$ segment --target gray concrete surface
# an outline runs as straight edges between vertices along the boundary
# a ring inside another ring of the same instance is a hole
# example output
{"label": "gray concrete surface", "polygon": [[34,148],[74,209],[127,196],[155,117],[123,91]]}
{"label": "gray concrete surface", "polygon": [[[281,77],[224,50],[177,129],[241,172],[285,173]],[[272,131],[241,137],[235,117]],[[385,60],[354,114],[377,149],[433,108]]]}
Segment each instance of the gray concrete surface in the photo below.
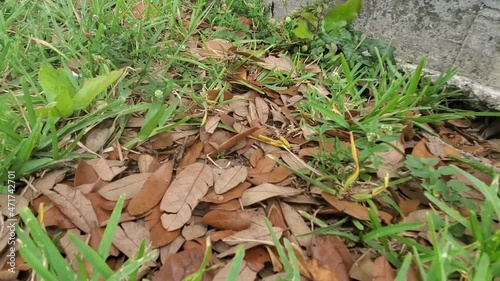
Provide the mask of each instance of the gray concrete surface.
{"label": "gray concrete surface", "polygon": [[[440,71],[446,71],[456,66],[460,68],[459,75],[498,94],[496,101],[500,100],[500,0],[364,0],[362,9],[358,19],[354,22],[354,26],[371,38],[380,39],[391,43],[395,46],[397,58],[406,63],[418,63],[420,57],[425,56],[427,60],[426,67],[431,70]],[[280,0],[263,0],[273,4],[274,17],[281,20],[291,11],[307,3],[302,0],[288,0],[286,5]],[[345,2],[342,0],[331,0],[332,4]],[[487,95],[478,99],[492,99]],[[500,108],[500,104],[495,104],[494,108]]]}

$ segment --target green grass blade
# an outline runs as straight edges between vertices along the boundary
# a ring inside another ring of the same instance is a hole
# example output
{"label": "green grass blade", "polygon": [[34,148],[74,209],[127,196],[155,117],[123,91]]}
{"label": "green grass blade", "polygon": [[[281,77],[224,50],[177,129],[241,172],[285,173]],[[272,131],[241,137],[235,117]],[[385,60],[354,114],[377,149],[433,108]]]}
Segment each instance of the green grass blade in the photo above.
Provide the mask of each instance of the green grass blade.
{"label": "green grass blade", "polygon": [[[92,276],[99,274],[106,279],[110,277],[114,274],[113,270],[109,267],[104,259],[96,252],[93,249],[71,233],[70,232],[69,238],[74,246],[87,262],[92,266],[94,271]],[[91,279],[92,280],[98,280],[96,279]]]}
{"label": "green grass blade", "polygon": [[129,277],[134,275],[132,274],[137,271],[144,264],[151,260],[156,259],[157,255],[156,251],[151,251],[153,252],[150,252],[145,256],[139,259],[131,261],[132,262],[128,263],[121,268],[115,273],[107,279],[105,280],[110,281],[120,281],[125,279],[128,280],[135,280],[137,279],[132,279]]}
{"label": "green grass blade", "polygon": [[65,278],[68,280],[76,280],[76,274],[72,270],[68,263],[62,256],[59,250],[53,243],[47,234],[44,230],[40,225],[37,220],[32,213],[30,209],[27,208],[20,211],[20,215],[23,221],[26,225],[29,230],[33,240],[42,251],[44,256],[46,257],[49,264],[54,270],[56,274],[59,278]]}
{"label": "green grass blade", "polygon": [[365,241],[377,239],[382,237],[386,237],[399,234],[400,233],[418,228],[424,225],[424,223],[420,222],[416,222],[414,223],[410,223],[396,224],[383,227],[375,229],[372,231],[362,236],[362,239]]}
{"label": "green grass blade", "polygon": [[234,258],[232,260],[232,264],[231,266],[228,274],[226,280],[227,281],[237,280],[239,275],[242,262],[245,254],[245,250],[243,246],[239,246],[236,251]]}
{"label": "green grass blade", "polygon": [[394,281],[406,281],[407,279],[407,274],[411,264],[412,259],[412,255],[413,254],[410,253],[406,254],[402,264],[398,271],[396,278],[395,277]]}

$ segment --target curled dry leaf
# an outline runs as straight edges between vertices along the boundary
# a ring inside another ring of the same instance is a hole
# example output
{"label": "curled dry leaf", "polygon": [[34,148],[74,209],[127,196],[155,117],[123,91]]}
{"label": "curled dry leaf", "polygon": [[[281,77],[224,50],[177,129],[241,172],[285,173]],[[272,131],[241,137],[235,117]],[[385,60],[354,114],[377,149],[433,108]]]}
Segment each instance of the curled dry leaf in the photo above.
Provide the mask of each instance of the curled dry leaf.
{"label": "curled dry leaf", "polygon": [[246,229],[251,225],[252,213],[245,211],[232,211],[216,210],[212,210],[206,214],[203,218],[202,222],[213,227],[217,229],[225,230],[229,230],[240,231]]}
{"label": "curled dry leaf", "polygon": [[153,173],[142,173],[140,174],[134,174],[123,178],[108,184],[101,188],[98,192],[101,196],[108,200],[117,201],[122,194],[125,194],[125,199],[130,199],[138,195],[141,191],[143,186],[146,181]]}
{"label": "curled dry leaf", "polygon": [[264,183],[249,189],[244,192],[241,198],[242,203],[245,207],[272,197],[280,196],[281,197],[285,197],[297,195],[301,193],[301,191],[294,188],[277,186],[273,184],[268,183]]}
{"label": "curled dry leaf", "polygon": [[158,204],[161,200],[167,189],[170,183],[172,178],[173,168],[173,162],[169,161],[158,168],[145,182],[140,193],[136,196],[131,199],[127,207],[127,211],[132,215],[136,216],[144,213],[148,211]]}
{"label": "curled dry leaf", "polygon": [[86,233],[90,233],[92,229],[98,225],[98,220],[91,203],[79,190],[75,190],[69,186],[60,184],[59,184],[54,187],[54,191],[50,190],[42,190],[43,194],[49,198],[53,203],[57,205],[64,214],[81,230]]}
{"label": "curled dry leaf", "polygon": [[236,166],[229,169],[223,170],[219,177],[215,181],[214,185],[214,189],[216,194],[221,194],[229,191],[244,181],[247,177],[247,171],[246,167],[242,166]]}
{"label": "curled dry leaf", "polygon": [[188,222],[191,216],[192,210],[197,206],[200,199],[207,193],[209,186],[213,186],[213,176],[211,168],[207,165],[202,163],[195,163],[188,166],[176,176],[170,187],[165,194],[161,202],[160,209],[165,212],[161,218],[164,228],[170,231],[178,229]]}

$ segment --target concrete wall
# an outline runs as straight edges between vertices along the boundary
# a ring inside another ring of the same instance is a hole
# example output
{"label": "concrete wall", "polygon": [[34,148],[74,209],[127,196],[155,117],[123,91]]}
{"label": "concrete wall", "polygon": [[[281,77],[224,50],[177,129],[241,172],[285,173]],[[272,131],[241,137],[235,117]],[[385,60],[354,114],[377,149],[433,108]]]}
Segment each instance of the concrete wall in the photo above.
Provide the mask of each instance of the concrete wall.
{"label": "concrete wall", "polygon": [[[500,90],[500,0],[364,0],[361,13],[354,24],[356,28],[372,38],[384,40],[390,42],[397,48],[397,58],[409,63],[417,63],[421,56],[425,56],[427,60],[427,68],[439,71],[445,71],[457,65],[460,70],[459,75],[469,78],[478,83]],[[286,7],[281,0],[263,0],[274,4],[274,17],[278,19],[283,18],[291,11],[307,3],[306,1],[296,0],[288,0]],[[331,0],[332,4],[345,2],[341,0]]]}

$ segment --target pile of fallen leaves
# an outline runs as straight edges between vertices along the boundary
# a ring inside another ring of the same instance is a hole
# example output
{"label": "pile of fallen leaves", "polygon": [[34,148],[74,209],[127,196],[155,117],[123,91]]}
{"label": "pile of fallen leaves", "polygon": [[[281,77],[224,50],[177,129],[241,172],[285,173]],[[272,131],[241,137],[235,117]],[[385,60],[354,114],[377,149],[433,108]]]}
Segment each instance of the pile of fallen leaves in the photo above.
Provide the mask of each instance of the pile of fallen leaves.
{"label": "pile of fallen leaves", "polygon": [[[202,261],[208,236],[214,250],[209,264],[214,268],[205,273],[204,280],[225,280],[233,254],[240,244],[247,250],[238,280],[277,280],[283,268],[263,218],[268,217],[277,236],[291,241],[303,277],[310,280],[393,280],[395,273],[385,257],[362,245],[345,241],[337,236],[305,235],[316,227],[302,216],[302,212],[316,215],[330,223],[348,216],[363,221],[370,220],[367,207],[361,203],[351,201],[349,196],[340,199],[309,184],[275,160],[280,160],[292,169],[319,173],[307,164],[318,152],[331,152],[332,146],[312,140],[317,133],[306,122],[302,122],[297,106],[311,86],[321,94],[332,96],[326,88],[305,82],[291,86],[284,90],[274,90],[258,79],[263,70],[272,70],[295,75],[290,58],[283,54],[269,54],[260,59],[247,50],[239,50],[226,40],[216,39],[202,43],[192,39],[188,43],[191,52],[198,60],[217,59],[226,62],[236,58],[245,58],[249,62],[230,73],[232,87],[222,93],[219,103],[215,101],[221,89],[205,91],[208,109],[185,96],[180,103],[185,114],[202,119],[202,126],[184,125],[156,136],[131,150],[124,150],[118,142],[107,145],[110,122],[94,128],[88,132],[81,147],[96,153],[96,159],[67,163],[66,167],[37,175],[18,199],[19,206],[29,206],[33,211],[44,210],[38,214],[50,235],[62,232],[58,246],[77,271],[75,258],[78,254],[69,242],[68,233],[73,233],[97,250],[105,227],[118,198],[124,193],[127,199],[107,262],[118,269],[127,258],[133,258],[142,240],[147,240],[148,251],[158,249],[159,257],[142,269],[142,276],[155,280],[179,280],[198,269]],[[406,156],[402,152],[410,150],[414,157],[436,158],[442,163],[451,163],[450,155],[461,155],[463,151],[480,157],[497,150],[495,146],[477,146],[471,138],[459,133],[464,124],[455,121],[455,127],[440,127],[438,133],[442,139],[416,134],[410,125],[394,144],[395,149],[382,155],[384,169],[391,170],[400,166]],[[411,180],[390,193],[406,216],[406,221],[425,221],[425,213],[430,207],[419,184]],[[387,225],[400,222],[402,218],[382,201],[376,201],[380,223]],[[134,138],[143,122],[144,117],[132,117],[122,140]],[[330,133],[345,144],[346,149],[350,148],[349,132],[335,130]],[[423,231],[404,234],[428,246],[428,236]],[[305,69],[319,79],[322,74],[319,65],[310,62]],[[485,181],[491,181],[484,173],[465,167]],[[416,271],[410,269],[407,280],[418,280]],[[485,200],[479,193],[468,193],[475,200]],[[27,266],[19,262],[19,270],[27,270]],[[199,70],[201,76],[207,74]]]}

